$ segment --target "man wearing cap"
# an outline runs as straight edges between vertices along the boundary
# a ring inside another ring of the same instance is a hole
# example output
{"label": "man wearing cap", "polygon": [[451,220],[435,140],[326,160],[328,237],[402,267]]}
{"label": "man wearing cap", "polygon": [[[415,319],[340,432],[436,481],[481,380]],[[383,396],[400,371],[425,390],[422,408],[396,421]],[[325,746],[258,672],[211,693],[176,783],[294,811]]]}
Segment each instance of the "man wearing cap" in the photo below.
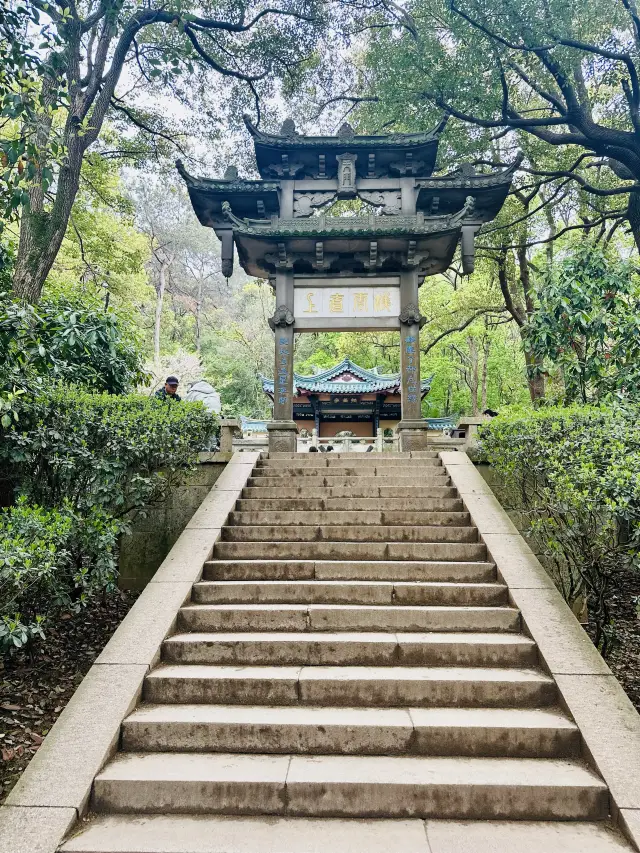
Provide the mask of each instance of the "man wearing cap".
{"label": "man wearing cap", "polygon": [[171,375],[166,378],[164,387],[160,389],[155,393],[155,397],[162,400],[177,401],[181,401],[181,397],[178,395],[177,390],[179,382],[178,377]]}

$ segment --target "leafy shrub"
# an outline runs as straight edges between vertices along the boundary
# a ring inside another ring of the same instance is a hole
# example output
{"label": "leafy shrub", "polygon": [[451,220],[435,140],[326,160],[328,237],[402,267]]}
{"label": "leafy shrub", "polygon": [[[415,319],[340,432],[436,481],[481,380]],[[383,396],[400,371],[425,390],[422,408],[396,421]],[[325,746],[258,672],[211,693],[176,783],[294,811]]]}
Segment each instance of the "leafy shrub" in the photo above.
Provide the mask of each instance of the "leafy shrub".
{"label": "leafy shrub", "polygon": [[637,399],[640,388],[640,332],[638,324],[640,309],[640,282],[634,264],[609,255],[601,249],[587,243],[575,248],[570,255],[548,267],[541,276],[536,295],[538,304],[527,325],[525,344],[538,360],[560,367],[566,402],[597,403],[610,398]]}
{"label": "leafy shrub", "polygon": [[0,362],[3,366],[3,374],[0,380],[0,392],[11,392],[17,389],[39,390],[46,381],[63,380],[70,383],[78,383],[94,390],[120,394],[133,388],[146,377],[142,369],[141,353],[132,330],[112,311],[75,304],[64,297],[42,301],[37,307],[13,300],[6,294],[0,293]]}
{"label": "leafy shrub", "polygon": [[82,515],[97,507],[116,518],[126,519],[145,505],[162,500],[170,487],[182,479],[197,460],[197,453],[213,430],[217,419],[199,403],[172,403],[135,394],[117,396],[93,393],[79,389],[55,387],[22,402],[18,421],[12,420],[8,427],[0,427],[0,469],[6,471],[18,490],[30,503],[51,507],[67,504]]}
{"label": "leafy shrub", "polygon": [[0,651],[6,652],[24,646],[36,637],[44,638],[47,626],[54,616],[62,611],[77,611],[88,603],[97,593],[114,588],[117,574],[116,554],[118,537],[122,530],[122,523],[111,519],[102,509],[92,508],[83,516],[67,505],[59,509],[47,509],[30,505],[22,498],[16,506],[0,513]]}
{"label": "leafy shrub", "polygon": [[638,411],[634,409],[574,407],[509,412],[495,418],[480,430],[482,453],[503,479],[511,505],[521,509],[530,531],[545,550],[545,560],[566,600],[571,603],[584,592],[595,633],[595,642],[605,655],[614,636],[609,604],[620,572],[637,565],[640,543],[640,433],[637,428]]}

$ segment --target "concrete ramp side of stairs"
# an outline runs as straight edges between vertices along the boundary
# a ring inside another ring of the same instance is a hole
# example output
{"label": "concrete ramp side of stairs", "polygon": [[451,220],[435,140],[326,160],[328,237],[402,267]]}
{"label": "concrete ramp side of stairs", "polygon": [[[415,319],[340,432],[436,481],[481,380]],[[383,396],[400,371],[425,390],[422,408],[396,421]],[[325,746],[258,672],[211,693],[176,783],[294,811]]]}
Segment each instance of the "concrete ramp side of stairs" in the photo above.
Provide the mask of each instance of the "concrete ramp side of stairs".
{"label": "concrete ramp side of stairs", "polygon": [[0,812],[0,853],[416,853],[492,853],[502,849],[528,853],[623,853],[640,849],[640,717],[481,476],[463,452],[375,454],[236,454],[185,531],[83,682]]}
{"label": "concrete ramp side of stairs", "polygon": [[87,674],[0,810],[0,853],[55,853],[66,835],[87,812],[94,778],[117,749],[123,720],[139,703],[145,676],[159,661],[163,640],[174,631],[179,609],[190,597],[193,584],[200,578],[204,562],[209,559],[228,515],[233,508],[261,453],[235,453],[168,555]]}

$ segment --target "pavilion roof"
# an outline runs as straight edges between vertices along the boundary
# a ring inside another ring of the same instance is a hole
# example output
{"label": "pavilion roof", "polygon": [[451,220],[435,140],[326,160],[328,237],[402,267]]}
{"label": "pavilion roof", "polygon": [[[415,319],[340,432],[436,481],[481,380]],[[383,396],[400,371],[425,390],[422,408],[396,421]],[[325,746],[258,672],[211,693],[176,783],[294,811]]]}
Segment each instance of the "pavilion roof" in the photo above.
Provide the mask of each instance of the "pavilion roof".
{"label": "pavilion roof", "polygon": [[315,148],[330,147],[334,148],[347,147],[401,147],[420,146],[438,139],[447,122],[447,117],[443,118],[435,128],[427,131],[408,133],[357,135],[348,123],[344,123],[335,136],[309,136],[298,133],[292,120],[284,121],[280,134],[265,132],[255,126],[248,115],[244,113],[243,118],[246,126],[256,143],[282,148]]}
{"label": "pavilion roof", "polygon": [[[294,373],[294,387],[299,394],[307,395],[313,393],[357,394],[386,392],[391,393],[400,393],[401,378],[399,373],[389,374],[380,374],[375,371],[364,369],[346,357],[343,361],[326,371],[310,376]],[[263,389],[269,396],[274,394],[274,380],[261,376]],[[432,377],[421,381],[422,397],[430,390]]]}
{"label": "pavilion roof", "polygon": [[249,116],[245,114],[244,119],[246,127],[253,138],[258,168],[262,177],[274,177],[282,167],[282,157],[290,153],[297,158],[296,165],[292,162],[286,165],[312,177],[318,166],[317,156],[325,153],[330,155],[325,164],[329,174],[335,173],[336,166],[335,156],[349,151],[358,154],[357,171],[363,177],[370,169],[370,155],[375,161],[375,169],[386,174],[391,170],[402,173],[404,169],[409,169],[409,174],[430,175],[435,165],[439,138],[447,122],[446,115],[436,128],[426,132],[365,135],[357,135],[348,123],[344,123],[335,136],[306,136],[298,133],[292,120],[285,121],[279,134],[265,132],[256,127]]}
{"label": "pavilion roof", "polygon": [[473,197],[469,196],[460,210],[452,214],[429,216],[419,211],[416,215],[378,216],[371,214],[367,216],[330,216],[322,215],[306,218],[282,219],[278,217],[267,220],[250,219],[237,217],[232,211],[229,202],[223,202],[222,207],[223,212],[237,233],[264,238],[301,237],[312,235],[316,238],[350,236],[375,237],[401,235],[419,236],[454,231],[460,228],[466,219],[474,220],[475,204]]}

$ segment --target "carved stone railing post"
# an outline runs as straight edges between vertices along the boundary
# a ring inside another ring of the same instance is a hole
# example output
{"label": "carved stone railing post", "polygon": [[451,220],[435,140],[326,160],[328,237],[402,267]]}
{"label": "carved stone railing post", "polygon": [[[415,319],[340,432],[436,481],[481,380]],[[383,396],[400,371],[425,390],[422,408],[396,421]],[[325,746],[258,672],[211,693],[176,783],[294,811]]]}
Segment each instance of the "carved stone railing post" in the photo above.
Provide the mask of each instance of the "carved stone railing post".
{"label": "carved stone railing post", "polygon": [[235,435],[239,433],[240,423],[237,419],[222,419],[220,422],[220,453],[233,453],[233,448],[232,443]]}

